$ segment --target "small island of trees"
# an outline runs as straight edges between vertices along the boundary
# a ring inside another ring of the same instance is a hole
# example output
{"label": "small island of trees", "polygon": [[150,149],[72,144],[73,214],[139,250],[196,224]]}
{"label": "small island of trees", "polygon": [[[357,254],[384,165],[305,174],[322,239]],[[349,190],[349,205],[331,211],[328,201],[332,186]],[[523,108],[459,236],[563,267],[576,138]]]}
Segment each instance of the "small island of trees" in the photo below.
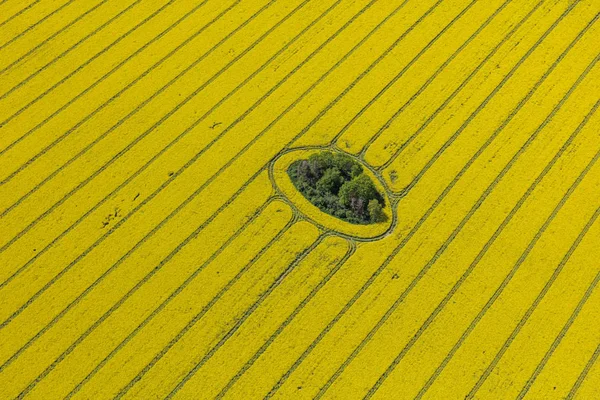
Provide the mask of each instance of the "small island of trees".
{"label": "small island of trees", "polygon": [[367,224],[385,221],[387,218],[383,211],[384,205],[384,198],[377,190],[370,177],[364,173],[362,165],[345,154],[324,151],[310,155],[308,159],[296,161],[290,165],[287,172],[295,186],[310,202],[322,211],[348,222],[356,224]]}

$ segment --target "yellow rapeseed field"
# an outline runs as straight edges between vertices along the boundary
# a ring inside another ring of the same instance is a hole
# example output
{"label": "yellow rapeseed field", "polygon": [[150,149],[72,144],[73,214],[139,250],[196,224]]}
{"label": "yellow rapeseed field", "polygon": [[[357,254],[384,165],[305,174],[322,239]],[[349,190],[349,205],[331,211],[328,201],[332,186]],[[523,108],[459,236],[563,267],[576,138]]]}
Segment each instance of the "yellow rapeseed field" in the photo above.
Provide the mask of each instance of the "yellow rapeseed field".
{"label": "yellow rapeseed field", "polygon": [[[0,0],[0,399],[492,399],[600,399],[600,75],[600,0]],[[362,164],[385,199],[386,221],[371,225],[353,225],[321,212],[296,191],[286,172],[291,163],[322,150],[346,153]]]}

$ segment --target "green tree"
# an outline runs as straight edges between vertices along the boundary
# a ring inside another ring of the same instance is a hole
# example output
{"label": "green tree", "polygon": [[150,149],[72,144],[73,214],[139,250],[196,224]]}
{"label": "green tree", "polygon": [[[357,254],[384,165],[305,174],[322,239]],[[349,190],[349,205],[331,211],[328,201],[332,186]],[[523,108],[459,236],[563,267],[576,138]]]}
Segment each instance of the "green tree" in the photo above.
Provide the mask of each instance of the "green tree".
{"label": "green tree", "polygon": [[385,220],[386,218],[385,214],[384,214],[382,206],[379,201],[375,199],[371,199],[369,202],[367,207],[368,209],[370,220],[373,223],[381,222]]}
{"label": "green tree", "polygon": [[342,184],[343,180],[340,170],[336,167],[333,167],[326,170],[321,178],[317,181],[316,185],[316,189],[324,193],[332,193],[337,195]]}
{"label": "green tree", "polygon": [[332,152],[321,152],[312,154],[308,159],[308,163],[310,171],[317,181],[322,177],[326,170],[334,166],[334,158]]}
{"label": "green tree", "polygon": [[356,161],[349,156],[345,154],[341,153],[336,153],[333,157],[334,166],[338,168],[345,177],[350,177],[352,168],[355,165],[360,165]]}
{"label": "green tree", "polygon": [[356,177],[362,173],[363,171],[362,166],[357,163],[353,164],[350,171],[350,175],[352,178]]}
{"label": "green tree", "polygon": [[307,186],[313,185],[315,180],[310,170],[308,162],[305,160],[300,160],[294,164],[296,167],[294,172],[295,172],[296,183],[302,187]]}
{"label": "green tree", "polygon": [[359,198],[363,202],[365,207],[371,199],[377,199],[379,195],[372,181],[366,174],[362,173],[353,179],[344,183],[341,187],[339,193],[340,202],[346,206],[350,206],[352,202],[356,203]]}

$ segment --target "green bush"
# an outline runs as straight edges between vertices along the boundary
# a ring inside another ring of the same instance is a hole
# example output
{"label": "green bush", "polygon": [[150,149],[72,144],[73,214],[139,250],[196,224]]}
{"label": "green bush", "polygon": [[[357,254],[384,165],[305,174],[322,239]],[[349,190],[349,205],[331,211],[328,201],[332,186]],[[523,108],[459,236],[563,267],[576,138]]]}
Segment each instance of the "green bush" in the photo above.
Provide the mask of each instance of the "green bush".
{"label": "green bush", "polygon": [[289,167],[288,173],[296,188],[313,204],[323,211],[338,218],[352,223],[361,224],[376,223],[385,220],[386,216],[383,210],[384,198],[377,190],[369,176],[363,173],[363,167],[348,155],[324,151],[319,153],[312,154],[307,160],[298,160]]}

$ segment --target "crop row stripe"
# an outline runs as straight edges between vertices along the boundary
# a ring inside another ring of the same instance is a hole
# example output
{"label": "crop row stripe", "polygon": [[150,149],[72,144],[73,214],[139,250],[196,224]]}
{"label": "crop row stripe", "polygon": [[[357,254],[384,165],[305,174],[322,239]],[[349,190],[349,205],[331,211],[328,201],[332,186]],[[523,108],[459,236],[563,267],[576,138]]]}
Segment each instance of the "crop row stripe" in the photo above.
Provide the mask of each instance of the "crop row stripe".
{"label": "crop row stripe", "polygon": [[[444,144],[427,163],[425,166],[417,175],[409,185],[406,190],[412,189],[439,158],[452,144],[456,139],[466,128],[470,123],[486,106],[492,99],[510,79],[527,58],[550,33],[555,26],[579,3],[575,2],[570,4],[568,8],[548,31],[546,31],[542,37],[527,53],[510,71],[486,98],[451,137]],[[559,63],[554,63],[551,69],[555,68]],[[398,153],[390,159],[395,160],[398,154]],[[525,103],[520,103],[521,105]]]}
{"label": "crop row stripe", "polygon": [[347,253],[338,263],[309,294],[294,310],[288,317],[266,341],[259,349],[241,368],[230,380],[226,385],[219,393],[216,397],[216,399],[222,399],[225,395],[254,363],[278,337],[283,331],[294,319],[300,312],[315,296],[319,291],[337,272],[356,251],[356,246],[355,242],[351,240],[346,241],[351,245]]}
{"label": "crop row stripe", "polygon": [[[263,329],[262,323],[267,310],[279,302],[282,297],[286,297],[283,304],[290,305],[287,296],[294,292],[291,298],[297,304],[293,310],[287,310],[283,313],[284,308],[277,310],[277,316],[269,320],[269,329],[254,346],[268,347],[267,334],[272,339],[286,326],[286,322],[291,321],[301,305],[307,303],[319,290],[323,285],[325,277],[335,273],[354,251],[352,240],[345,239],[336,234],[323,233],[325,238],[303,263],[295,268],[286,282],[282,282],[280,287],[272,292],[266,302],[249,319],[224,347],[218,350],[214,358],[209,359],[210,364],[205,363],[199,371],[195,372],[190,381],[183,387],[183,391],[178,393],[178,397],[184,397],[189,393],[207,389],[205,383],[210,381],[215,375],[219,375],[219,381],[212,381],[208,395],[215,398],[223,397],[217,392],[227,384],[229,379],[241,364],[227,365],[227,368],[232,367],[236,370],[218,371],[214,366],[221,365],[222,360],[228,360],[230,354],[236,353],[240,345],[244,347],[247,336],[253,336],[254,329]],[[323,267],[315,275],[313,266]],[[298,281],[298,275],[305,274],[303,281]],[[303,293],[302,297],[293,297]],[[251,355],[246,354],[244,360]],[[187,340],[193,342],[193,337]]]}
{"label": "crop row stripe", "polygon": [[[46,290],[61,276],[85,255],[111,234],[115,230],[110,230],[97,241],[87,250],[66,268],[62,271],[37,293],[24,305],[7,320],[0,325],[0,328],[5,325],[17,315],[25,309],[28,304],[40,295]],[[117,223],[114,228],[118,228],[123,223],[140,208],[153,198],[165,187],[193,163],[191,162],[174,174],[156,191],[150,196],[142,202],[126,216]],[[188,199],[170,215],[160,223],[158,227],[162,226],[186,204],[196,196],[193,196]],[[197,155],[196,159],[206,150],[204,148],[203,151]],[[105,165],[101,170],[97,171],[97,175],[107,166]],[[150,235],[143,240],[140,244],[144,242]],[[84,183],[83,181],[80,185],[81,187]],[[15,278],[11,276],[10,280]],[[4,283],[0,288],[4,286]],[[271,1],[273,4],[274,0]]]}
{"label": "crop row stripe", "polygon": [[[363,79],[368,75],[368,72],[378,64],[393,51],[401,41],[429,16],[442,3],[438,1],[431,7],[414,23],[383,53],[373,62],[371,66],[357,77],[340,95],[323,110],[319,114],[304,130],[305,133],[315,124],[333,107],[340,101]],[[397,76],[396,80],[400,78],[423,54],[433,46],[442,35],[448,29],[478,1],[476,0],[471,3],[457,16],[437,35],[417,54]],[[332,144],[343,133],[339,132],[332,140]],[[383,94],[392,84],[390,83],[379,93]],[[365,106],[359,113],[364,112],[368,106]],[[370,104],[375,101],[373,99],[368,103]],[[381,181],[385,184],[385,181]]]}
{"label": "crop row stripe", "polygon": [[[363,147],[360,152],[362,158],[369,148],[405,109],[413,103],[445,69],[493,20],[500,12],[506,8],[513,0],[509,0],[501,5],[469,38],[449,57],[419,89],[410,99],[403,104],[367,142]],[[477,66],[448,98],[432,116],[435,116],[440,111],[447,106],[450,102],[484,66],[489,60],[513,35],[546,0],[541,0],[535,5],[519,23],[514,26],[511,30],[492,50]],[[419,129],[400,147],[399,152],[414,139],[421,129]],[[337,140],[349,127],[351,122],[337,134],[334,140]],[[383,167],[378,167],[377,170],[381,170],[385,167],[385,163]]]}
{"label": "crop row stripe", "polygon": [[490,364],[486,369],[468,395],[468,398],[472,398],[491,373],[515,338],[552,286],[564,268],[567,262],[585,235],[589,230],[600,214],[600,208],[598,208],[575,242],[573,247],[569,251],[559,265],[554,271],[551,277],[546,284],[533,303],[519,322],[509,337],[502,346]]}
{"label": "crop row stripe", "polygon": [[[415,334],[389,366],[376,383],[369,391],[367,397],[371,397],[383,383],[412,347],[419,339],[429,326],[457,292],[470,275],[505,228],[517,213],[539,184],[550,171],[573,142],[595,112],[600,104],[600,101],[592,109],[542,171],[506,217],[464,273]],[[567,191],[561,200],[552,212],[522,255],[521,259],[525,259],[547,228],[595,163],[600,156],[600,152],[598,152]],[[542,127],[541,125],[533,136],[537,135]],[[420,397],[424,393],[420,393],[417,397]]]}
{"label": "crop row stripe", "polygon": [[[12,15],[7,19],[0,23],[0,28],[28,10],[32,8],[34,6],[42,0],[34,0],[34,1],[14,14]],[[0,2],[0,6],[2,4],[9,0],[2,0],[2,2]]]}
{"label": "crop row stripe", "polygon": [[[45,16],[25,29],[25,30],[21,32],[0,46],[0,51],[11,44],[15,41],[20,38],[33,29],[54,15],[58,13],[63,9],[69,5],[76,0],[69,0],[61,6]],[[102,0],[105,1],[107,0]]]}
{"label": "crop row stripe", "polygon": [[[89,248],[47,284],[43,290],[45,290],[69,269],[86,255],[109,235],[113,232],[121,225],[135,212],[154,197],[165,187],[197,160],[200,154],[191,160],[183,167],[172,175],[169,180],[162,185],[156,192],[141,203],[125,217],[122,219]],[[203,191],[217,176],[237,159],[246,149],[250,147],[252,143],[250,143],[240,152],[199,188],[141,240],[125,255],[117,262],[120,263],[156,232],[184,207]],[[311,57],[313,56],[328,43],[336,37],[377,1],[373,0],[363,8],[348,21],[325,43],[312,53]],[[367,39],[365,38],[358,44],[337,63],[328,72],[333,71],[338,66],[356,49]],[[30,303],[42,293],[40,291],[22,307],[19,313]],[[273,122],[255,138],[254,142],[274,124]],[[368,34],[371,35],[386,21],[384,20],[374,29]],[[299,99],[287,108],[286,112],[293,108],[300,100]],[[16,312],[10,319],[3,323],[0,327],[4,326],[18,314]],[[305,95],[317,85],[315,84],[305,92]],[[19,354],[26,349],[24,345],[18,352]],[[28,346],[33,342],[34,338],[25,346]],[[260,173],[259,170],[252,179]],[[0,372],[7,364],[0,368]],[[38,337],[42,332],[35,336]],[[43,329],[46,330],[49,326]],[[15,358],[16,354],[11,359]],[[299,65],[296,70],[300,68]],[[282,114],[279,119],[284,115]]]}
{"label": "crop row stripe", "polygon": [[[97,327],[104,321],[128,299],[134,293],[176,255],[182,248],[196,237],[243,192],[246,188],[254,180],[250,180],[244,187],[239,190],[211,216],[205,221],[195,230],[181,243],[162,260],[115,304],[107,311],[91,326],[81,335],[50,365],[37,377],[28,385],[23,394],[32,390],[34,386],[46,376],[65,358]],[[127,256],[137,249],[135,246],[133,249],[121,258],[108,270],[74,300],[41,331],[34,337],[4,364],[0,367],[0,371],[12,363],[20,354],[49,329],[71,309],[96,286],[98,282],[102,280],[124,261]],[[279,237],[293,224],[294,220],[292,218],[280,233]],[[270,202],[269,201],[258,210],[264,209]],[[274,237],[268,246],[277,241]],[[240,231],[246,228],[248,224],[247,222]],[[265,251],[266,247],[260,254]],[[200,268],[197,273],[201,272]]]}
{"label": "crop row stripe", "polygon": [[[321,397],[370,340],[404,300],[421,279],[430,269],[475,213],[480,206],[512,167],[518,159],[535,139],[556,113],[569,98],[598,60],[598,58],[588,66],[585,71],[552,111],[551,113],[529,138],[526,142],[513,157],[474,205],[445,242],[436,252],[430,260],[421,270],[417,276],[386,312],[373,328],[338,369],[323,388],[317,397]],[[489,244],[493,243],[524,202],[530,193],[537,185],[537,179],[524,197],[522,197],[517,207],[513,208],[505,220],[500,226],[498,230],[492,237]],[[380,379],[383,382],[392,370],[396,363],[392,362],[392,368],[385,372]],[[398,363],[405,354],[401,353],[398,359]],[[551,169],[548,167],[543,171],[546,173]],[[376,384],[373,394],[379,385]],[[559,157],[556,157],[553,162],[557,161]],[[539,176],[540,180],[544,176]]]}
{"label": "crop row stripe", "polygon": [[[0,182],[0,185],[8,182],[20,172],[61,142],[101,111],[110,105],[129,89],[161,65],[178,51],[213,25],[242,1],[236,0],[215,17],[145,71],[73,126],[59,136],[51,143],[47,145],[37,154],[28,160]],[[6,152],[47,124],[53,118],[69,107],[121,68],[125,64],[143,51],[149,46],[161,38],[194,12],[184,16],[122,61],[85,89],[8,146],[2,152]],[[181,77],[221,46],[225,39],[223,39],[193,62],[192,64],[182,71],[178,75],[140,104],[108,130],[99,136],[94,142],[68,161],[62,166],[13,205],[3,212],[3,215],[20,203],[34,191],[40,187],[66,166],[73,162],[90,148],[136,113],[152,100],[167,89]],[[5,124],[22,112],[88,65],[86,62],[43,93],[8,119],[2,123]],[[205,5],[209,0],[204,0],[193,10],[195,11]],[[162,7],[159,12],[170,5],[175,3],[171,0]],[[142,22],[140,26],[155,16],[151,15]],[[255,13],[250,20],[256,17]],[[92,62],[93,58],[87,61]],[[136,25],[135,29],[140,28]]]}
{"label": "crop row stripe", "polygon": [[600,343],[583,370],[575,383],[566,398],[568,400],[572,400],[588,375],[589,371],[593,368],[595,364],[598,360],[600,356]]}
{"label": "crop row stripe", "polygon": [[566,323],[544,356],[541,362],[540,362],[531,376],[528,380],[518,396],[518,400],[522,400],[528,392],[536,379],[543,369],[548,361],[567,333],[596,288],[600,280],[600,271],[594,279],[588,288]]}
{"label": "crop row stripe", "polygon": [[[362,295],[406,244],[411,239],[424,223],[468,169],[475,161],[483,151],[482,148],[478,153],[474,155],[447,187],[399,244],[352,298],[298,359],[271,390],[266,398],[271,398],[290,376],[331,329],[353,305],[358,299]],[[547,31],[542,38],[539,39],[534,46],[535,47],[550,33],[567,14],[571,9],[570,7],[565,13],[561,15]],[[523,60],[529,56],[532,52],[528,52],[523,58]]]}
{"label": "crop row stripe", "polygon": [[[9,70],[22,61],[37,51],[43,46],[51,41],[59,35],[67,30],[81,20],[105,4],[109,0],[103,0],[98,3],[81,14],[76,18],[60,29],[39,43],[34,47],[18,58],[7,66],[0,70],[0,75],[4,73]],[[4,98],[3,94],[0,99]],[[4,125],[2,122],[0,125]]]}
{"label": "crop row stripe", "polygon": [[[537,243],[552,221],[566,202],[572,193],[577,187],[600,156],[600,152],[594,158],[570,188],[567,193],[560,202],[532,240],[511,271],[484,307],[472,322],[467,330],[463,334],[459,340],[450,351],[431,377],[421,390],[420,394],[416,397],[419,398],[431,387],[433,383],[442,372],[450,360],[475,327],[495,301],[500,295],[502,291],[508,284],[519,268]],[[582,124],[587,123],[587,119],[592,116],[590,114]]]}
{"label": "crop row stripe", "polygon": [[[21,267],[4,283],[0,285],[0,289],[17,276],[28,267],[77,226],[94,211],[104,204],[118,192],[143,172],[157,159],[187,134],[192,128],[188,128],[154,156],[144,165],[98,203],[88,211],[66,230],[53,240],[39,252],[29,261]],[[202,121],[216,109],[232,96],[252,79],[261,72],[274,60],[290,46],[323,18],[331,12],[336,6],[340,4],[341,0],[337,0],[334,4],[297,35],[264,64],[241,83],[202,116],[196,123],[197,125]],[[153,198],[174,179],[174,177],[164,184],[155,192],[146,199],[143,200],[141,205],[122,219],[128,219],[136,211]],[[101,240],[106,239],[103,236]]]}
{"label": "crop row stripe", "polygon": [[[206,4],[209,0],[204,0],[197,4],[194,8],[120,62],[99,78],[92,84],[42,121],[0,151],[0,157],[49,122],[53,118],[78,100],[142,52],[173,29]],[[64,83],[109,50],[174,3],[176,0],[170,0],[146,18],[141,21],[128,31],[116,39],[108,46],[93,56],[60,80],[2,122],[0,126],[4,125],[11,121]],[[66,132],[74,130],[121,95],[126,90],[158,66],[196,36],[192,36],[182,43],[133,81],[112,97],[104,104]],[[63,53],[5,94],[3,98],[35,76],[63,57],[81,43],[79,42]],[[30,160],[8,177],[1,181],[5,183],[26,166],[37,159],[41,154]],[[47,152],[49,148],[44,148],[41,153]],[[200,34],[207,28],[201,27]],[[54,142],[51,147],[55,146]]]}
{"label": "crop row stripe", "polygon": [[575,251],[589,230],[596,221],[600,215],[600,207],[599,207],[579,235],[567,253],[561,261],[559,265],[554,271],[550,279],[546,284],[534,302],[523,317],[511,335],[507,340],[491,363],[481,376],[476,384],[466,397],[468,399],[472,399],[479,388],[487,378],[510,344],[527,320],[550,289],[554,282],[562,271],[572,255]]}
{"label": "crop row stripe", "polygon": [[[140,0],[136,0],[125,8],[88,34],[79,40],[77,42],[31,74],[26,78],[18,83],[0,96],[0,100],[2,100],[24,85],[36,76],[64,57],[73,50],[80,46],[84,42],[98,33],[130,10],[142,1]],[[14,65],[26,56],[22,56],[22,57],[0,72],[1,75]],[[5,149],[0,152],[0,156],[7,150]],[[127,35],[128,33],[125,34],[115,40],[120,40],[120,38]],[[108,47],[112,47],[111,43]],[[6,123],[6,119],[4,123]]]}
{"label": "crop row stripe", "polygon": [[187,331],[207,313],[210,309],[245,273],[265,252],[285,234],[296,221],[295,219],[291,219],[288,223],[269,243],[268,245],[261,250],[261,252],[251,259],[247,265],[242,269],[226,284],[200,312],[196,314],[192,320],[170,341],[168,345],[157,354],[155,356],[150,363],[145,366],[127,385],[120,390],[115,399],[122,398],[134,385],[140,381],[143,377],[177,342]]}
{"label": "crop row stripe", "polygon": [[[258,298],[244,313],[241,317],[234,325],[196,364],[180,381],[166,397],[165,399],[172,399],[176,394],[189,380],[221,347],[241,326],[249,317],[293,270],[307,257],[309,253],[313,251],[318,245],[322,243],[326,236],[321,234],[317,239],[288,265],[285,269]],[[183,331],[181,336],[186,335]],[[185,327],[189,329],[193,326]]]}
{"label": "crop row stripe", "polygon": [[[337,133],[332,142],[334,142],[359,118],[391,87],[419,60],[421,56],[427,52],[431,46],[432,46],[459,20],[476,4],[478,0],[473,0],[458,14],[424,47],[423,47],[413,59],[401,69],[401,71],[392,78],[375,96],[371,98],[367,104],[361,108],[343,128]],[[427,14],[431,13],[434,7],[432,7]],[[499,9],[493,14],[495,15],[501,10]],[[506,4],[513,0],[507,0]],[[436,7],[440,3],[436,3]]]}
{"label": "crop row stripe", "polygon": [[[235,234],[231,236],[220,246],[218,250],[214,253],[204,262],[173,292],[141,323],[122,341],[81,381],[76,385],[66,398],[70,398],[75,394],[80,391],[87,382],[92,379],[95,374],[119,351],[128,343],[157,315],[178,295],[211,263],[255,221],[258,216],[262,214],[269,204],[278,199],[277,197],[272,197],[259,208],[255,212],[248,220]],[[176,249],[170,255],[171,258],[192,239],[196,237],[201,231],[201,226],[191,235]],[[228,203],[219,209],[211,218],[212,220],[230,204]]]}
{"label": "crop row stripe", "polygon": [[[153,129],[158,126],[184,104],[179,104],[178,108],[172,110],[151,128],[146,131],[111,159],[101,168],[85,180],[81,181],[78,186],[66,194],[61,199],[28,225],[11,240],[0,248],[0,252],[2,252],[32,228],[42,219],[63,203],[69,198],[78,190],[85,185],[127,151],[146,136]],[[64,164],[52,173],[27,193],[15,203],[1,213],[0,218],[5,216],[46,183],[88,151],[96,144],[125,122],[125,119],[129,117],[139,110],[143,105],[142,105],[130,112],[130,114],[106,131]],[[241,1],[237,0],[236,2],[217,16],[206,25],[202,27],[199,33],[221,18],[227,12]],[[206,57],[214,50],[223,43],[224,39],[195,61],[199,62]],[[25,164],[28,164],[34,161],[52,147],[56,142],[47,147],[40,153]],[[78,126],[71,129],[57,140],[62,141],[66,136],[74,131]],[[152,100],[152,97],[145,101],[144,105]],[[156,93],[152,96],[157,96],[160,93]],[[164,86],[161,90],[167,89]],[[98,108],[95,112],[101,110]],[[174,83],[174,80],[169,83]],[[22,166],[20,169],[26,167]]]}
{"label": "crop row stripe", "polygon": [[[376,169],[382,171],[391,165],[393,162],[411,142],[415,140],[417,136],[427,128],[434,120],[452,101],[468,84],[481,70],[487,63],[502,47],[523,25],[539,8],[546,0],[542,0],[508,33],[502,41],[497,44],[494,48],[478,65],[456,89],[452,93],[427,119],[399,148],[385,163]],[[376,134],[379,137],[388,126],[391,125],[397,116],[395,113],[383,126]],[[396,113],[400,114],[405,107],[404,106]]]}

